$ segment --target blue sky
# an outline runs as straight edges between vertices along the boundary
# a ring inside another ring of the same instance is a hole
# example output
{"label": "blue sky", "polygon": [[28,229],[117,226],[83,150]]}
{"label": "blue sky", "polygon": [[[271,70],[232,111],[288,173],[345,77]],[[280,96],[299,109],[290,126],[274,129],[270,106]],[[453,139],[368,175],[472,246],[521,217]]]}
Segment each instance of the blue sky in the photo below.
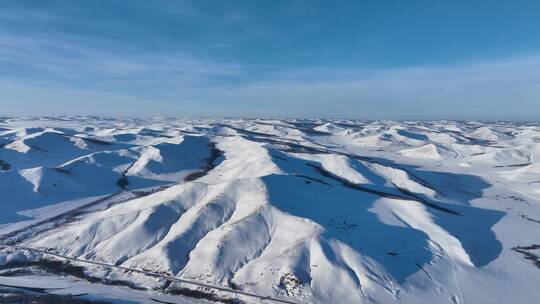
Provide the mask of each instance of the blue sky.
{"label": "blue sky", "polygon": [[0,0],[0,114],[21,115],[85,114],[123,116],[201,116],[329,117],[375,119],[465,119],[540,120],[540,0],[507,1],[398,1],[375,0],[359,1],[203,1],[168,0],[164,1],[50,1]]}

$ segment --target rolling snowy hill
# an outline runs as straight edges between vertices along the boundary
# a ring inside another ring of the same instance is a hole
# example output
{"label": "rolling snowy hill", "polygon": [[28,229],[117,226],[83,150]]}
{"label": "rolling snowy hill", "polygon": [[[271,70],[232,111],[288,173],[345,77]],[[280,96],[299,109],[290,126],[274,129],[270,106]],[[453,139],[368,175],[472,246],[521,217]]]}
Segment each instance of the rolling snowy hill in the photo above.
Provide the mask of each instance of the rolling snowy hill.
{"label": "rolling snowy hill", "polygon": [[[157,299],[170,303],[242,300],[257,303],[264,297],[295,303],[535,303],[540,296],[537,286],[540,279],[540,124],[461,122],[448,121],[418,122],[271,119],[104,119],[93,117],[27,118],[0,118],[0,190],[1,195],[0,230],[0,285],[35,287],[44,275],[62,284],[54,293],[77,294],[74,284],[86,284],[85,294],[111,295],[110,284],[141,290],[131,296],[124,290],[115,297],[150,303]],[[49,266],[52,260],[66,263],[61,270]],[[204,284],[195,286],[182,280]]]}

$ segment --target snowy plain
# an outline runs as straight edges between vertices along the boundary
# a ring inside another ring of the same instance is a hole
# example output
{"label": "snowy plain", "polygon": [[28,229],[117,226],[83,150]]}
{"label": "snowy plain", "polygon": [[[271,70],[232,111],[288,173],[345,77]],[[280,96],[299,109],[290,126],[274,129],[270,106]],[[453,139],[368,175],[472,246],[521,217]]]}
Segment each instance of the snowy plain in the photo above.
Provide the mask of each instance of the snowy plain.
{"label": "snowy plain", "polygon": [[[273,303],[277,300],[302,303],[538,303],[540,291],[540,124],[503,122],[303,120],[293,119],[126,119],[66,116],[29,118],[0,117],[0,288],[72,295],[119,303],[202,303],[214,301],[256,303]],[[232,292],[166,280],[166,276],[258,295],[267,300]],[[112,265],[108,267],[63,259],[58,256]],[[59,255],[52,255],[23,248],[34,248]]]}

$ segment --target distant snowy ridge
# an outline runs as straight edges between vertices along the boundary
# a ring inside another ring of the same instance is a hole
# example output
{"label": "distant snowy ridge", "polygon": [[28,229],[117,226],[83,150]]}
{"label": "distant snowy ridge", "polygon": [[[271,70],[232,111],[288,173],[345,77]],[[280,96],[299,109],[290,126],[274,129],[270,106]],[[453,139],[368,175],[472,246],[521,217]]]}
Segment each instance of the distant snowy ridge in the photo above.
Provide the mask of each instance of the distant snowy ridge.
{"label": "distant snowy ridge", "polygon": [[[3,195],[0,228],[4,241],[82,259],[142,270],[304,303],[479,303],[508,302],[531,303],[540,295],[534,284],[540,279],[540,270],[534,262],[535,245],[540,243],[540,169],[540,126],[536,124],[460,122],[409,122],[325,120],[202,119],[190,120],[157,119],[140,120],[69,117],[40,119],[6,118],[0,124],[0,190]],[[179,286],[138,276],[124,277],[88,266],[87,273],[129,281],[138,286],[168,293]]]}

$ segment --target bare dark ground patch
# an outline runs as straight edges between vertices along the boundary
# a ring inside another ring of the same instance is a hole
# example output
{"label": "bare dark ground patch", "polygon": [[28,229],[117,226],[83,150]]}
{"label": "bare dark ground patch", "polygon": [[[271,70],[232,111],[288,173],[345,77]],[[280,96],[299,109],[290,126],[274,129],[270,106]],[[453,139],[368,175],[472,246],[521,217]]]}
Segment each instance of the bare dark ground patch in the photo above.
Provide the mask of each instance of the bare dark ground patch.
{"label": "bare dark ground patch", "polygon": [[200,171],[195,172],[188,175],[183,179],[186,181],[191,181],[195,180],[204,176],[211,170],[216,167],[215,161],[220,157],[223,155],[223,151],[219,150],[216,146],[216,144],[212,142],[212,143],[208,144],[208,148],[210,149],[210,154],[212,155],[206,159],[206,163],[202,170]]}
{"label": "bare dark ground patch", "polygon": [[8,163],[0,159],[0,169],[3,171],[7,171],[11,170],[11,165]]}
{"label": "bare dark ground patch", "polygon": [[525,259],[530,260],[536,267],[540,269],[540,257],[537,255],[531,252],[532,250],[536,250],[540,249],[540,245],[536,244],[532,244],[534,245],[526,246],[517,246],[512,248],[512,251],[513,250],[524,255]]}

